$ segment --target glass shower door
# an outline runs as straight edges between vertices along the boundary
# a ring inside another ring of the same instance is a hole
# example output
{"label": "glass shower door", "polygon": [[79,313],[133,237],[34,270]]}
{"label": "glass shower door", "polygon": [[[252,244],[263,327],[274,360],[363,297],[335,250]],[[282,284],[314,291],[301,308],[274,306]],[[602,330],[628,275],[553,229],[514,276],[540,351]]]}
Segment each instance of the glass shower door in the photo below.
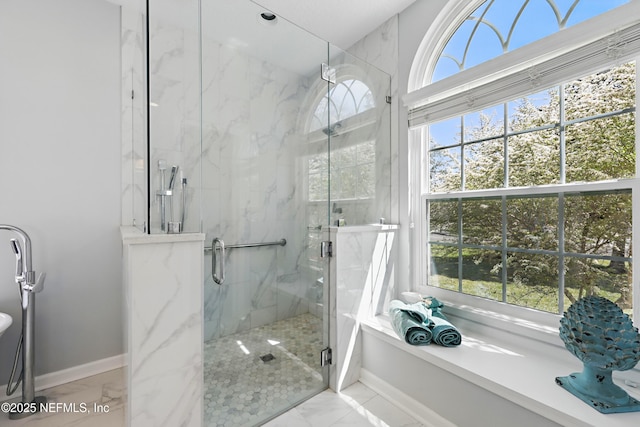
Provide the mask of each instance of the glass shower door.
{"label": "glass shower door", "polygon": [[199,160],[202,173],[202,228],[215,252],[215,266],[211,252],[205,253],[204,310],[205,331],[204,425],[259,425],[327,387],[328,376],[320,364],[320,352],[328,343],[323,297],[325,285],[318,253],[319,226],[328,224],[328,170],[314,170],[317,155],[328,161],[327,135],[320,130],[311,136],[312,108],[327,95],[327,83],[320,79],[320,67],[327,57],[327,43],[250,2],[201,2],[202,111],[202,155]]}

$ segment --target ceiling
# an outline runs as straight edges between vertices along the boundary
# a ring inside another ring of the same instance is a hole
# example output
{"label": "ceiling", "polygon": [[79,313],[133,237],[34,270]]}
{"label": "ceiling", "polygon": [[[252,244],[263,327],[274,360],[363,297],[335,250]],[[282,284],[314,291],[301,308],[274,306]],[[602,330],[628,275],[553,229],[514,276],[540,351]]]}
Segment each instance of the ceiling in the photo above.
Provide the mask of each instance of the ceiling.
{"label": "ceiling", "polygon": [[343,49],[347,49],[364,36],[368,34],[394,15],[402,11],[417,0],[277,0],[251,0],[287,20],[303,28],[321,38]]}
{"label": "ceiling", "polygon": [[[201,0],[200,17],[197,8],[187,5],[197,5],[197,0],[155,0],[149,3],[149,15],[155,21],[195,31],[200,27],[204,38],[217,41],[226,46],[272,63],[301,75],[307,75],[317,69],[320,63],[327,60],[327,41],[342,49],[348,48],[416,0],[205,0]],[[106,0],[143,13],[146,4],[145,0]],[[260,13],[272,11],[278,18],[270,22],[261,18]]]}
{"label": "ceiling", "polygon": [[[248,8],[247,3],[253,3],[258,7],[268,9],[278,16],[333,44],[342,49],[346,49],[379,26],[394,15],[402,11],[417,0],[259,0],[202,0],[202,7],[229,11],[236,9],[236,14]],[[180,0],[169,0],[159,1],[155,0],[151,5],[161,15],[172,16],[174,20],[179,20],[189,12],[185,6],[185,2]],[[145,0],[107,0],[107,1],[139,10],[144,10]],[[218,25],[228,25],[231,20],[222,18],[218,21]],[[166,9],[167,13],[163,13],[160,9]]]}

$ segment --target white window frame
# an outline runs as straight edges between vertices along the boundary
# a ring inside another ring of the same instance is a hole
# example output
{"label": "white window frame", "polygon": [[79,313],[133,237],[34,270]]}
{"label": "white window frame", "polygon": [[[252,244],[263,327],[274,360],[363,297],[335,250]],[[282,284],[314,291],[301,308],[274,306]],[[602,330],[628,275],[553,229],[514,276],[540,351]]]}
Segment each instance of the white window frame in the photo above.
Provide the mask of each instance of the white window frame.
{"label": "white window frame", "polygon": [[[435,194],[420,191],[425,187],[428,148],[422,145],[419,135],[429,131],[422,125],[462,115],[533,93],[544,88],[555,86],[615,64],[636,60],[636,83],[640,80],[640,1],[634,1],[521,48],[429,85],[423,85],[430,77],[440,52],[459,23],[482,2],[478,0],[464,5],[457,1],[445,13],[448,24],[443,24],[427,34],[416,57],[410,75],[409,90],[414,90],[402,98],[409,111],[410,139],[410,152],[417,154],[410,163],[413,186],[411,222],[413,226],[413,276],[417,283],[416,290],[422,294],[433,295],[444,300],[461,315],[490,324],[497,322],[505,329],[530,335],[532,330],[541,331],[543,335],[554,335],[557,342],[558,315],[534,310],[429,286],[427,281],[427,200],[459,198],[500,196],[520,193],[522,189],[508,188]],[[640,159],[636,158],[636,178],[594,183],[577,183],[535,187],[528,194],[552,194],[563,192],[632,189],[633,239],[640,239]],[[633,274],[633,317],[636,325],[640,324],[640,274]],[[636,122],[636,154],[640,154],[640,123]],[[633,254],[633,273],[640,271],[640,256]],[[640,90],[636,84],[636,104]],[[440,48],[435,44],[434,39],[439,40]]]}

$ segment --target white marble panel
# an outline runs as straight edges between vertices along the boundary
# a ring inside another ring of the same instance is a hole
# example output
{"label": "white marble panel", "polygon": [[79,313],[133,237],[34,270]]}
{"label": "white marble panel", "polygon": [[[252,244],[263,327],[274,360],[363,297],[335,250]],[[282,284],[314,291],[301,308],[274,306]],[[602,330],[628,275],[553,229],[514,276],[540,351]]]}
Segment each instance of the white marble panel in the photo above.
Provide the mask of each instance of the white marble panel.
{"label": "white marble panel", "polygon": [[203,335],[202,306],[203,234],[189,234],[155,236],[143,235],[128,235],[123,232],[125,279],[127,289],[128,345],[128,418],[131,426],[168,425],[201,426],[202,421],[203,361],[202,357]]}
{"label": "white marble panel", "polygon": [[359,380],[362,355],[360,322],[376,313],[386,297],[386,291],[393,283],[393,271],[395,259],[394,239],[396,226],[371,225],[369,226],[331,227],[331,239],[334,243],[334,257],[332,261],[335,272],[331,279],[336,283],[334,324],[336,329],[331,332],[336,335],[333,341],[336,370],[330,385],[334,390],[339,391]]}

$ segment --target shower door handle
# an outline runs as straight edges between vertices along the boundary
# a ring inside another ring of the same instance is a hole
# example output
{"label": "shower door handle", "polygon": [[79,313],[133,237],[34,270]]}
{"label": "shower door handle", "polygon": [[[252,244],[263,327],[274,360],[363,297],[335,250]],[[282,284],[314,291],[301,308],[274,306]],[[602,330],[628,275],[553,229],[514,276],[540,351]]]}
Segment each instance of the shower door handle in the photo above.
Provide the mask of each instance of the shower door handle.
{"label": "shower door handle", "polygon": [[[212,240],[212,277],[215,283],[219,285],[223,284],[225,277],[224,267],[225,263],[225,245],[223,240],[217,237]],[[220,252],[220,276],[217,276],[217,252],[219,246]]]}

